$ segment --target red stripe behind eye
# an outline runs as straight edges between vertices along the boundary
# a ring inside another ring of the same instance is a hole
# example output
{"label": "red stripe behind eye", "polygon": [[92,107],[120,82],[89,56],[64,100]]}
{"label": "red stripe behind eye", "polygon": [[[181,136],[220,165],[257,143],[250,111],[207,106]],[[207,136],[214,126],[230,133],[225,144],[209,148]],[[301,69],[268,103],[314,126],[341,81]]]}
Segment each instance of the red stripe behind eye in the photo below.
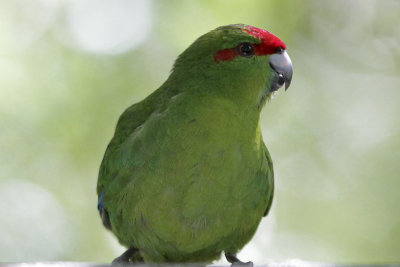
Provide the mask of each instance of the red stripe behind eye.
{"label": "red stripe behind eye", "polygon": [[237,56],[239,56],[238,55],[237,51],[233,48],[228,48],[230,49],[225,49],[217,51],[217,52],[214,56],[214,61],[216,62],[223,61],[227,61],[231,60]]}

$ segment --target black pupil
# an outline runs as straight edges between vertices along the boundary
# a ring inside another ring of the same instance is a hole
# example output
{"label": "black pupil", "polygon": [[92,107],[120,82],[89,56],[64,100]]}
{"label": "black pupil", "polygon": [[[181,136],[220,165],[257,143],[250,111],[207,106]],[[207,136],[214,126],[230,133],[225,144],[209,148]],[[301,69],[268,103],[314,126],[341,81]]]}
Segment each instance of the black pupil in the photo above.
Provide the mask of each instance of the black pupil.
{"label": "black pupil", "polygon": [[240,51],[243,56],[249,56],[253,55],[254,49],[252,45],[248,43],[243,43],[240,48]]}
{"label": "black pupil", "polygon": [[283,85],[285,81],[283,75],[281,74],[279,74],[278,83],[281,87]]}

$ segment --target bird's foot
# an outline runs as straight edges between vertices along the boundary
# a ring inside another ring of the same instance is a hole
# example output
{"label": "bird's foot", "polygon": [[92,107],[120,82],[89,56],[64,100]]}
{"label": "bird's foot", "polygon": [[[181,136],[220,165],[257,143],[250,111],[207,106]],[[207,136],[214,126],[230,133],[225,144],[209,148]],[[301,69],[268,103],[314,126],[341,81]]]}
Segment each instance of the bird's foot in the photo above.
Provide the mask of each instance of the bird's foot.
{"label": "bird's foot", "polygon": [[131,247],[123,253],[123,254],[116,258],[112,261],[112,265],[125,264],[134,263],[143,262],[143,259],[140,254],[138,249],[134,247]]}
{"label": "bird's foot", "polygon": [[225,252],[225,256],[227,260],[227,261],[231,263],[231,267],[253,267],[253,262],[249,261],[250,262],[243,262],[238,259],[236,255],[229,252]]}

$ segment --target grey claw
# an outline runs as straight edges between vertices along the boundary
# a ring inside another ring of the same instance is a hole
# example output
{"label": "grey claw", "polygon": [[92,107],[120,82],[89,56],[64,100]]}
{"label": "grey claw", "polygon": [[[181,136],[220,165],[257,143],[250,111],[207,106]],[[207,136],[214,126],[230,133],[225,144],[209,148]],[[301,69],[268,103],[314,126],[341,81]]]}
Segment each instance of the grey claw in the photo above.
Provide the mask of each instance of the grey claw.
{"label": "grey claw", "polygon": [[250,262],[243,262],[239,260],[235,254],[229,252],[225,252],[225,256],[227,260],[227,261],[231,263],[231,267],[253,267],[253,262],[249,261]]}

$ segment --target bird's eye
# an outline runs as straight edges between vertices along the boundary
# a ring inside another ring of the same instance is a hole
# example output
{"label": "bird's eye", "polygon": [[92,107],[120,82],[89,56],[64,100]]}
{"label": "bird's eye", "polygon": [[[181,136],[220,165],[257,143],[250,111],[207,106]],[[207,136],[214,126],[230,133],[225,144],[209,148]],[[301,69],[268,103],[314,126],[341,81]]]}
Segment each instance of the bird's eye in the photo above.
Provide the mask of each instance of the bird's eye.
{"label": "bird's eye", "polygon": [[276,51],[276,53],[282,54],[284,51],[285,50],[281,47],[278,47]]}
{"label": "bird's eye", "polygon": [[254,55],[254,48],[252,44],[248,43],[243,43],[238,46],[239,51],[240,55],[246,57],[250,57]]}

